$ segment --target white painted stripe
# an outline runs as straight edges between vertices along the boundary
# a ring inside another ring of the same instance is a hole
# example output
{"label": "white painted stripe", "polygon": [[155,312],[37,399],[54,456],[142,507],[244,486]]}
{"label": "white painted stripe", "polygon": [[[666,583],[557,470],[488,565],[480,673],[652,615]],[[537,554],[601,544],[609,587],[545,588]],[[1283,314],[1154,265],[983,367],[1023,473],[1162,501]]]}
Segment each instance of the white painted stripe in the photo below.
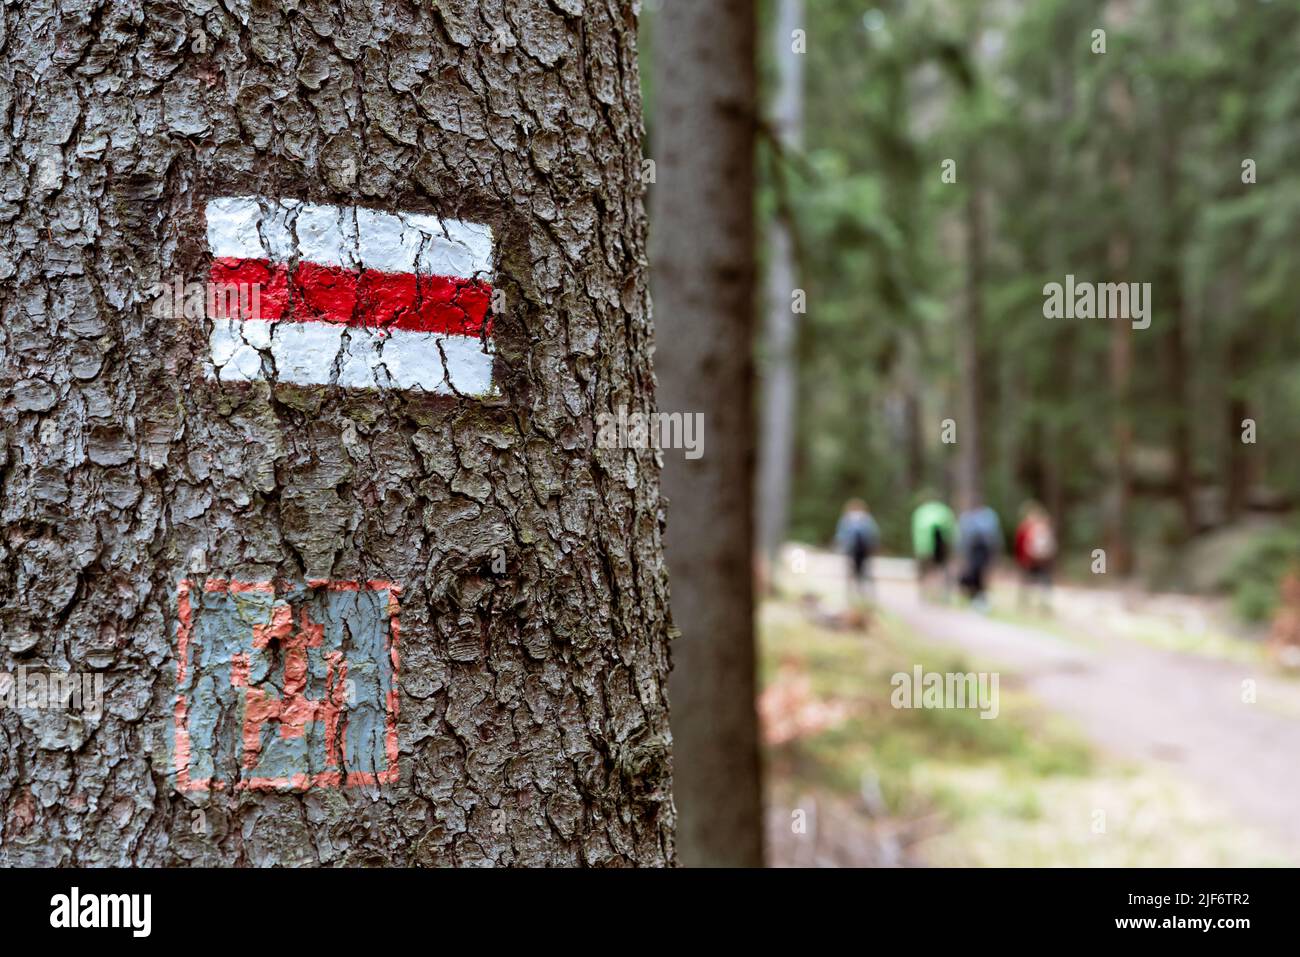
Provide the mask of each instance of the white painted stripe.
{"label": "white painted stripe", "polygon": [[[453,220],[440,220],[432,215],[408,213],[402,214],[404,234],[408,237],[418,237],[419,252],[418,271],[427,274],[454,276],[489,280],[492,275],[493,238],[491,228],[485,225]],[[367,259],[377,255],[375,248],[362,248]],[[377,265],[371,268],[384,268]]]}
{"label": "white painted stripe", "polygon": [[214,257],[263,258],[276,262],[291,262],[296,258],[325,265],[484,279],[490,279],[492,271],[493,240],[491,227],[419,213],[393,213],[357,207],[344,207],[287,200],[275,201],[249,197],[217,197],[206,203],[208,243]]}
{"label": "white painted stripe", "polygon": [[492,392],[492,356],[481,339],[465,336],[448,336],[403,330],[389,330],[381,337],[376,330],[317,322],[271,322],[259,320],[215,319],[210,342],[210,355],[214,367],[209,374],[223,382],[250,381],[273,377],[275,381],[302,384],[332,384],[353,388],[419,389],[440,394],[460,393],[482,397]]}
{"label": "white painted stripe", "polygon": [[253,197],[223,197],[209,201],[206,208],[208,245],[213,256],[224,258],[259,258],[277,262],[286,262],[291,259],[295,244],[289,220],[300,204],[260,200]]}
{"label": "white painted stripe", "polygon": [[262,213],[256,199],[223,197],[210,200],[206,207],[206,223],[208,246],[215,258],[264,258],[267,254],[262,245],[258,232],[258,226]]}
{"label": "white painted stripe", "polygon": [[290,224],[297,236],[299,259],[319,264],[355,268],[360,265],[358,252],[355,209],[303,203],[298,205],[295,216],[291,213]]}

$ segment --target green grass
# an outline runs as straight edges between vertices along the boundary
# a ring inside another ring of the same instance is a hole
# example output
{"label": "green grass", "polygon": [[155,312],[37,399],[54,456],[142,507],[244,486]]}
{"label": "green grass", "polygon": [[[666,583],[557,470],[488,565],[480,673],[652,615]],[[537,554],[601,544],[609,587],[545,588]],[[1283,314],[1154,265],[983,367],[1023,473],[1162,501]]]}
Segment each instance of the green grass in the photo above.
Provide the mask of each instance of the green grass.
{"label": "green grass", "polygon": [[[1203,630],[1195,631],[1156,613],[1127,612],[1123,623],[1114,625],[1119,636],[1157,649],[1265,667],[1270,673],[1286,674],[1268,659],[1261,641],[1233,633],[1220,623],[1211,622]],[[991,614],[994,619],[1039,631],[1084,647],[1097,649],[1101,645],[1095,638],[1072,631],[1068,624],[1056,616],[1023,611],[1011,604],[995,604]]]}
{"label": "green grass", "polygon": [[1271,618],[1276,609],[1279,598],[1279,584],[1284,574],[1293,567],[1300,550],[1300,529],[1290,526],[1271,530],[1253,539],[1226,571],[1225,584],[1232,597],[1233,611],[1244,621],[1259,624]]}
{"label": "green grass", "polygon": [[1241,638],[1216,630],[1210,630],[1197,634],[1166,621],[1148,620],[1124,630],[1122,636],[1159,649],[1260,666],[1270,673],[1286,674],[1268,659],[1262,642]]}

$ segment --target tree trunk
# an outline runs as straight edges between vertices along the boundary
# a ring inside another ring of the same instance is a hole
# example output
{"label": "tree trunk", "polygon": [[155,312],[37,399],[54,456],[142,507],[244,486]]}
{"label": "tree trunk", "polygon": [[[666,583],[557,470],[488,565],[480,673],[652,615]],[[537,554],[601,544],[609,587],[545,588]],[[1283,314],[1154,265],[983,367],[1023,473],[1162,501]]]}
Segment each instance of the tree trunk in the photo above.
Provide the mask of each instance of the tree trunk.
{"label": "tree trunk", "polygon": [[[1057,409],[1046,424],[1045,433],[1047,441],[1044,459],[1044,503],[1054,520],[1059,550],[1063,552],[1071,543],[1071,502],[1069,477],[1073,471],[1078,454],[1071,422],[1062,420],[1060,409],[1071,410],[1076,392],[1074,368],[1078,352],[1076,327],[1064,324],[1053,336],[1050,352],[1052,392]],[[1075,113],[1077,73],[1073,56],[1062,56],[1054,74],[1056,122],[1061,129],[1069,125]],[[1062,203],[1055,211],[1048,252],[1051,275],[1062,279],[1070,271],[1071,249],[1070,237],[1072,225]],[[1058,191],[1069,189],[1077,168],[1072,152],[1065,144],[1057,143],[1049,156],[1051,189]]]}
{"label": "tree trunk", "polygon": [[[1045,457],[1044,492],[1046,507],[1054,519],[1059,548],[1071,543],[1070,525],[1072,515],[1069,480],[1071,465],[1078,453],[1072,429],[1055,417],[1048,424],[1045,431],[1049,438]],[[1076,334],[1073,328],[1066,327],[1054,336],[1051,347],[1051,363],[1053,387],[1056,394],[1067,402],[1073,393],[1072,388],[1075,381]],[[1066,270],[1056,269],[1052,275],[1064,275]]]}
{"label": "tree trunk", "polygon": [[[1107,544],[1109,570],[1123,577],[1131,574],[1134,565],[1131,536],[1131,503],[1133,491],[1132,468],[1133,425],[1130,408],[1132,391],[1133,335],[1131,323],[1123,319],[1113,320],[1110,333],[1109,376],[1113,414],[1112,425],[1112,439],[1113,455],[1109,506]],[[1129,248],[1127,235],[1117,234],[1111,238],[1108,253],[1108,264],[1114,276],[1125,276],[1129,263]]]}
{"label": "tree trunk", "polygon": [[[1164,311],[1170,324],[1164,339],[1168,397],[1171,401],[1170,445],[1173,453],[1175,490],[1183,520],[1184,537],[1195,535],[1200,526],[1196,505],[1196,493],[1191,374],[1185,330],[1189,320],[1182,273],[1183,244],[1191,230],[1182,206],[1181,128],[1172,120],[1178,104],[1167,101],[1161,114],[1168,119],[1161,140],[1159,164],[1166,233],[1164,237],[1161,273],[1156,287],[1162,290],[1169,303]],[[1163,48],[1172,56],[1177,48],[1176,23],[1177,7],[1162,9],[1161,35]]]}
{"label": "tree trunk", "polygon": [[905,425],[903,487],[901,491],[905,501],[921,490],[930,480],[926,459],[921,367],[924,359],[915,338],[905,340],[902,368]]}
{"label": "tree trunk", "polygon": [[670,506],[665,546],[672,582],[673,621],[681,634],[673,643],[672,710],[679,853],[683,864],[753,866],[761,863],[761,807],[757,736],[753,618],[753,422],[754,228],[752,208],[756,94],[754,8],[750,0],[666,0],[656,22],[655,70],[657,183],[652,194],[651,222],[659,402],[663,410],[708,413],[704,454],[694,459],[666,452],[662,483]]}
{"label": "tree trunk", "polygon": [[1199,530],[1200,523],[1196,507],[1196,482],[1193,443],[1189,357],[1184,329],[1188,316],[1182,288],[1181,269],[1176,266],[1168,269],[1165,281],[1158,288],[1168,290],[1169,305],[1166,312],[1172,327],[1166,332],[1165,349],[1168,396],[1172,401],[1170,438],[1173,454],[1175,492],[1183,520],[1183,537],[1190,537]]}
{"label": "tree trunk", "polygon": [[[797,317],[791,298],[797,283],[793,217],[787,195],[780,189],[780,200],[769,230],[769,263],[766,286],[765,366],[762,387],[763,413],[760,447],[758,512],[756,520],[763,557],[774,570],[779,550],[787,530],[797,408]],[[775,24],[774,57],[778,70],[778,87],[772,112],[773,126],[783,151],[800,148],[803,113],[803,55],[792,50],[792,33],[803,25],[803,0],[781,0]],[[780,156],[773,163],[776,177],[781,177]]]}
{"label": "tree trunk", "polygon": [[[1240,518],[1247,507],[1252,479],[1253,449],[1242,441],[1243,422],[1252,416],[1247,390],[1243,381],[1250,366],[1249,358],[1251,350],[1249,338],[1235,331],[1230,337],[1225,353],[1225,374],[1227,395],[1224,437],[1226,441],[1226,453],[1224,457],[1224,509],[1226,521],[1232,522]],[[1238,294],[1227,299],[1232,305],[1244,307]]]}
{"label": "tree trunk", "polygon": [[[1249,493],[1258,460],[1255,450],[1242,441],[1243,421],[1253,417],[1248,377],[1254,365],[1254,336],[1251,332],[1252,320],[1245,294],[1247,267],[1247,251],[1255,246],[1256,228],[1253,223],[1245,223],[1225,272],[1226,295],[1223,300],[1222,313],[1232,318],[1224,344],[1221,348],[1224,397],[1225,428],[1221,435],[1226,444],[1222,460],[1222,479],[1224,495],[1224,519],[1231,524],[1241,518],[1248,505]],[[1238,155],[1247,156],[1256,134],[1256,123],[1248,113],[1236,139]]]}
{"label": "tree trunk", "polygon": [[962,510],[983,503],[984,433],[980,351],[984,262],[983,214],[980,170],[973,150],[967,163],[968,191],[964,217],[965,273],[961,318],[957,331],[960,402],[961,412],[958,429],[958,502]]}
{"label": "tree trunk", "polygon": [[[1133,426],[1131,409],[1133,350],[1133,332],[1131,323],[1122,319],[1111,319],[1108,375],[1111,395],[1113,456],[1107,528],[1108,569],[1121,577],[1130,575],[1134,566],[1131,523]],[[1128,156],[1128,139],[1131,135],[1134,111],[1131,92],[1127,78],[1120,73],[1111,82],[1109,90],[1116,126],[1117,143],[1112,175],[1116,198],[1125,203],[1132,181],[1132,171]],[[1126,281],[1131,259],[1131,239],[1129,227],[1123,221],[1109,239],[1107,254],[1108,266],[1115,281]],[[1111,0],[1107,8],[1108,21],[1114,26],[1124,26],[1131,15],[1128,0]]]}
{"label": "tree trunk", "polygon": [[[0,865],[669,865],[674,857],[666,694],[668,625],[654,452],[595,450],[592,426],[599,413],[652,402],[634,15],[614,2],[309,0],[287,5],[230,0],[224,4],[80,4],[75,14],[0,7],[0,101],[16,138],[0,143],[0,389],[13,399],[0,408],[0,617],[3,666],[102,678],[103,710],[0,710]],[[208,282],[225,212],[250,205],[266,218],[245,221],[238,239],[270,252],[260,300],[286,312],[235,326],[248,341],[220,342],[221,316],[159,314],[154,284]],[[398,328],[434,300],[445,265],[479,248],[453,220],[490,226],[491,269],[455,273],[444,308],[467,315],[490,281],[495,324],[471,333]],[[356,317],[376,315],[381,254],[411,255],[414,298],[380,335]],[[442,362],[399,368],[399,341],[444,353]],[[324,287],[308,283],[327,237],[341,258]],[[309,330],[333,336],[336,352],[292,351]],[[494,387],[457,385],[456,362],[489,372]],[[314,321],[313,308],[336,309],[349,288],[340,327]]]}

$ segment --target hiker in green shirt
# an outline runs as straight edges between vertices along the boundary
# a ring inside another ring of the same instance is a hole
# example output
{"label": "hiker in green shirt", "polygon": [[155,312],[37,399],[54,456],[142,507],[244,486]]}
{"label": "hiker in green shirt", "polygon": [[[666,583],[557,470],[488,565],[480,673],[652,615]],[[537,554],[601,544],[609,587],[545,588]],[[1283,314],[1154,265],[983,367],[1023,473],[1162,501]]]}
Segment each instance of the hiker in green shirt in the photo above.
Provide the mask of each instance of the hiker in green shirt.
{"label": "hiker in green shirt", "polygon": [[918,585],[923,595],[927,590],[926,583],[937,572],[941,581],[943,599],[947,599],[951,585],[948,562],[956,544],[957,530],[956,519],[951,507],[936,499],[928,499],[915,509],[912,518],[912,534],[914,554],[917,562]]}

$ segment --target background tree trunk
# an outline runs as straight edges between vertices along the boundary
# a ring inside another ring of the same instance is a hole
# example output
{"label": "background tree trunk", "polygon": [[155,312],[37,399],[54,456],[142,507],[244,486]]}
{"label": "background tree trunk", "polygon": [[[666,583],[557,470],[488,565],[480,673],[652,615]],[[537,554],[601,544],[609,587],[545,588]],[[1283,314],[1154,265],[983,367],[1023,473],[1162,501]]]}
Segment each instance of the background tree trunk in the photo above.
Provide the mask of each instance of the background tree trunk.
{"label": "background tree trunk", "polygon": [[[1243,421],[1253,417],[1248,371],[1256,367],[1253,354],[1256,337],[1251,329],[1254,318],[1246,296],[1247,270],[1247,252],[1257,241],[1255,223],[1245,223],[1242,228],[1239,245],[1232,251],[1225,270],[1225,293],[1221,313],[1237,318],[1228,327],[1221,350],[1220,376],[1224,384],[1222,432],[1221,480],[1223,489],[1224,521],[1235,522],[1242,517],[1248,506],[1250,488],[1256,476],[1257,446],[1249,446],[1242,441]],[[1256,135],[1256,124],[1251,114],[1247,112],[1236,140],[1238,155],[1248,157]],[[1264,52],[1255,50],[1257,62]]]}
{"label": "background tree trunk", "polygon": [[[1113,412],[1112,427],[1113,454],[1107,525],[1108,570],[1118,575],[1127,576],[1133,572],[1134,564],[1132,545],[1131,512],[1133,492],[1132,465],[1133,430],[1131,407],[1132,393],[1133,331],[1130,321],[1112,319],[1108,371]],[[1127,235],[1117,234],[1111,238],[1108,248],[1108,261],[1113,275],[1126,275],[1129,267],[1129,243]]]}
{"label": "background tree trunk", "polygon": [[[1244,368],[1248,368],[1248,359],[1252,348],[1249,338],[1239,333],[1233,333],[1224,352],[1225,379],[1227,392],[1225,429],[1223,435],[1227,447],[1223,460],[1224,508],[1226,521],[1235,521],[1242,517],[1248,506],[1250,489],[1252,482],[1253,448],[1242,441],[1244,420],[1253,418],[1249,397],[1242,382]],[[1243,309],[1237,285],[1228,302]]]}
{"label": "background tree trunk", "polygon": [[[667,598],[654,453],[593,449],[594,416],[653,402],[644,246],[636,27],[629,5],[593,0],[523,0],[505,5],[456,0],[304,0],[292,6],[231,0],[225,4],[108,4],[0,6],[0,107],[15,135],[0,142],[5,188],[0,204],[0,456],[0,666],[103,674],[103,715],[0,710],[0,865],[537,864],[670,864],[674,856],[667,717]],[[443,215],[494,226],[498,397],[491,399],[264,382],[221,384],[206,376],[208,320],[153,318],[147,293],[155,282],[206,281],[205,199],[250,194]],[[386,579],[400,584],[399,780],[366,786],[178,792],[173,735],[179,582],[189,577],[286,582]],[[706,462],[726,461],[724,437]]]}
{"label": "background tree trunk", "polygon": [[[791,296],[798,284],[795,250],[795,226],[789,196],[781,189],[778,207],[769,228],[769,264],[767,269],[765,351],[762,391],[763,413],[760,444],[758,509],[756,520],[762,554],[773,570],[787,531],[797,409],[797,353],[798,314],[794,312]],[[803,27],[803,0],[781,0],[774,28],[773,51],[778,71],[778,84],[771,113],[773,129],[783,153],[800,148],[803,113],[803,54],[793,51],[793,31]],[[783,156],[775,156],[773,166],[780,178]]]}
{"label": "background tree trunk", "polygon": [[[1045,432],[1047,441],[1044,453],[1044,503],[1053,519],[1060,550],[1072,543],[1070,481],[1072,466],[1078,454],[1072,422],[1058,412],[1049,419]],[[1061,326],[1053,337],[1050,349],[1053,388],[1059,403],[1070,409],[1070,399],[1076,394],[1075,370],[1078,334],[1073,326]],[[1062,56],[1054,72],[1055,95],[1053,99],[1056,123],[1064,129],[1073,119],[1076,109],[1076,66],[1073,56]],[[1070,214],[1059,204],[1054,209],[1048,247],[1051,275],[1061,280],[1071,271]],[[1067,145],[1056,143],[1049,156],[1050,182],[1054,191],[1068,189],[1078,165]]]}
{"label": "background tree trunk", "polygon": [[658,176],[650,202],[658,395],[663,411],[707,411],[703,456],[689,461],[679,452],[664,453],[663,487],[670,504],[665,549],[673,583],[673,621],[682,634],[674,641],[671,689],[679,857],[685,865],[755,866],[762,863],[760,778],[757,748],[752,580],[754,441],[753,419],[754,233],[752,199],[756,96],[754,5],[748,0],[666,0],[655,23],[656,120],[654,150]]}
{"label": "background tree trunk", "polygon": [[963,510],[983,503],[984,431],[982,391],[981,332],[983,309],[984,248],[981,176],[976,147],[972,146],[965,173],[968,193],[964,211],[963,238],[965,249],[964,271],[965,275],[957,337],[960,407],[957,436],[958,465],[957,496],[959,509]]}
{"label": "background tree trunk", "polygon": [[[1179,104],[1171,100],[1162,104],[1163,128],[1158,163],[1165,216],[1165,233],[1161,238],[1165,248],[1156,285],[1169,305],[1161,311],[1168,317],[1169,329],[1162,330],[1168,395],[1172,400],[1170,412],[1169,444],[1172,451],[1174,492],[1181,512],[1183,528],[1180,540],[1185,540],[1199,532],[1200,524],[1196,502],[1196,484],[1193,387],[1186,330],[1191,318],[1183,287],[1183,258],[1185,241],[1192,230],[1191,217],[1183,207],[1182,133],[1177,114]],[[1161,44],[1169,56],[1176,56],[1179,45],[1177,33],[1177,7],[1161,8]]]}
{"label": "background tree trunk", "polygon": [[[1129,576],[1134,570],[1131,519],[1133,488],[1132,463],[1133,432],[1132,401],[1133,331],[1130,321],[1111,319],[1108,373],[1112,411],[1112,435],[1113,455],[1106,530],[1108,570],[1120,576]],[[1128,77],[1121,71],[1109,83],[1110,108],[1116,125],[1115,153],[1111,173],[1116,202],[1125,203],[1132,185],[1133,173],[1127,150],[1133,124],[1134,106]],[[1129,273],[1131,262],[1131,231],[1121,218],[1121,225],[1108,238],[1107,263],[1113,277],[1126,277]],[[1124,27],[1132,16],[1128,0],[1110,0],[1106,8],[1107,22],[1112,30]]]}

